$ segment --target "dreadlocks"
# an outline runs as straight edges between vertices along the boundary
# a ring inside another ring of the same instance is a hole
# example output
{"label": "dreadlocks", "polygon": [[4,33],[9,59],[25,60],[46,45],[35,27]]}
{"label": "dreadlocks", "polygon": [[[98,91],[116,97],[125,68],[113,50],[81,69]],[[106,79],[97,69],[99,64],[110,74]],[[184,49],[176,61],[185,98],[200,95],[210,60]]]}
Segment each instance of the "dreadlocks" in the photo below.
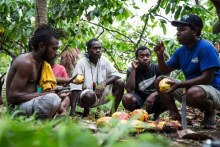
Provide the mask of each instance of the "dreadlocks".
{"label": "dreadlocks", "polygon": [[41,25],[36,29],[29,42],[29,51],[36,50],[38,50],[39,44],[41,42],[45,44],[47,46],[49,45],[50,41],[51,38],[54,37],[57,39],[61,38],[59,37],[64,37],[65,35],[64,31],[61,29],[53,29],[50,25],[46,24],[43,24]]}

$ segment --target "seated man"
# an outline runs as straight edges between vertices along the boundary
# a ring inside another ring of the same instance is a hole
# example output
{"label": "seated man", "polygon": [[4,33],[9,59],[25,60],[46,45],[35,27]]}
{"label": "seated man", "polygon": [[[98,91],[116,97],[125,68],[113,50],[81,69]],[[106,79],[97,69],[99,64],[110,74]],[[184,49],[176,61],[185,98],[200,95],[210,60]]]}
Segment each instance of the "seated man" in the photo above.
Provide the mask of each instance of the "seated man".
{"label": "seated man", "polygon": [[122,103],[125,108],[130,111],[141,108],[145,106],[146,111],[148,111],[148,113],[154,113],[154,120],[158,119],[161,112],[165,110],[164,104],[161,103],[160,99],[156,90],[154,86],[154,83],[157,77],[161,75],[161,73],[159,70],[158,66],[152,63],[151,62],[151,50],[144,46],[140,46],[135,52],[136,60],[132,62],[132,66],[127,72],[127,81],[125,87],[127,91],[127,95],[125,93],[122,99]]}
{"label": "seated man", "polygon": [[89,40],[87,44],[87,51],[86,56],[79,60],[74,70],[74,71],[73,75],[78,74],[82,74],[84,77],[84,83],[81,85],[77,85],[71,84],[71,88],[72,92],[71,97],[72,97],[71,102],[71,115],[74,116],[75,114],[75,110],[77,99],[78,101],[78,105],[84,108],[83,118],[89,114],[89,108],[104,104],[110,101],[106,99],[106,97],[109,93],[113,93],[114,97],[114,100],[110,114],[116,111],[123,95],[124,89],[124,83],[120,78],[120,76],[118,72],[111,64],[108,60],[108,59],[101,55],[102,54],[102,50],[101,43],[97,40],[99,39],[92,38],[94,39]]}
{"label": "seated man", "polygon": [[9,104],[12,109],[16,106],[25,112],[29,116],[36,113],[37,118],[42,119],[49,118],[53,117],[59,108],[61,103],[61,98],[56,94],[51,92],[47,92],[37,93],[37,88],[41,75],[41,68],[44,61],[49,61],[57,56],[57,51],[59,46],[58,35],[53,29],[47,26],[42,26],[37,29],[31,39],[31,46],[33,47],[33,51],[23,54],[19,55],[18,57],[14,59],[9,70],[6,82],[6,92],[7,100]]}
{"label": "seated man", "polygon": [[164,92],[159,91],[159,82],[164,78],[159,76],[156,82],[156,86],[159,95],[165,103],[169,110],[171,115],[171,119],[181,121],[181,117],[179,112],[176,106],[174,97],[181,102],[182,100],[182,96],[185,95],[186,97],[186,105],[197,108],[204,112],[204,120],[201,124],[206,128],[215,128],[216,122],[215,109],[220,109],[220,63],[218,57],[218,53],[213,45],[208,42],[200,37],[203,26],[202,19],[196,15],[191,14],[189,15],[184,15],[180,21],[172,21],[171,24],[177,28],[177,38],[179,42],[182,46],[176,49],[174,53],[168,62],[165,62],[163,55],[165,48],[162,42],[158,43],[154,48],[156,54],[158,59],[158,64],[160,69],[163,73],[167,74],[176,69],[181,69],[186,79],[185,81],[177,82],[170,82],[171,88]]}

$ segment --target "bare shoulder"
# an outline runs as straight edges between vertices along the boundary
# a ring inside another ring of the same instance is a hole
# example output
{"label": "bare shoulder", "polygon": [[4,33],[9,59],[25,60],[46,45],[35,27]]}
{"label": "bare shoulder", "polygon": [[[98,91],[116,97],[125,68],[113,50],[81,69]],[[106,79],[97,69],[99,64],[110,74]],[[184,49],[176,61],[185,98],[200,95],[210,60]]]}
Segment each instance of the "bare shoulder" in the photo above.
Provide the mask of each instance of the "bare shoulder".
{"label": "bare shoulder", "polygon": [[12,64],[12,66],[18,67],[22,66],[25,67],[23,66],[28,66],[33,65],[33,60],[32,62],[33,59],[31,57],[31,53],[24,53],[26,54],[22,54],[15,58]]}
{"label": "bare shoulder", "polygon": [[32,57],[30,56],[32,56],[31,53],[24,53],[26,54],[22,54],[17,57],[13,62],[11,66],[12,68],[13,69],[17,71],[24,72],[24,73],[28,73],[29,70],[27,69],[32,69],[33,67],[33,62],[34,62]]}

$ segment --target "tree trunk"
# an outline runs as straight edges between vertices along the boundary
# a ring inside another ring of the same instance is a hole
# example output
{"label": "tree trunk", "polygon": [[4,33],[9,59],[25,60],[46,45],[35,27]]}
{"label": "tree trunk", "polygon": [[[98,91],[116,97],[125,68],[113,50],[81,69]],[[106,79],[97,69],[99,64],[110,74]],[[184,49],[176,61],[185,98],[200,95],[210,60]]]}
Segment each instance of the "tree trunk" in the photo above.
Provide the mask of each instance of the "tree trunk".
{"label": "tree trunk", "polygon": [[35,28],[38,28],[40,24],[46,24],[48,23],[47,10],[48,12],[47,7],[47,0],[35,0]]}
{"label": "tree trunk", "polygon": [[211,0],[211,1],[215,7],[216,9],[217,14],[219,19],[214,25],[213,28],[213,33],[216,34],[220,32],[220,0]]}
{"label": "tree trunk", "polygon": [[211,0],[211,1],[215,7],[217,12],[217,14],[220,20],[220,1],[218,0]]}

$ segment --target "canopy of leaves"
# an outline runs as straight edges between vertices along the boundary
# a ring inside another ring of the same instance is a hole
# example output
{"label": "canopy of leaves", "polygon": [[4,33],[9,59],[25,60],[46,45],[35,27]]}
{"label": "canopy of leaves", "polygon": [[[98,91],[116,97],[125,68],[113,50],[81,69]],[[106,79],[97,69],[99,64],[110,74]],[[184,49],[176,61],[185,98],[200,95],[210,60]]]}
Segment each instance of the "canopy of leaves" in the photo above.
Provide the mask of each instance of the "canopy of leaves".
{"label": "canopy of leaves", "polygon": [[[176,31],[175,28],[167,30],[167,25],[171,20],[178,19],[185,14],[193,13],[199,15],[203,20],[205,25],[202,37],[211,41],[212,42],[219,41],[219,36],[212,34],[212,25],[218,19],[214,8],[212,4],[202,0],[199,4],[189,0],[158,0],[157,3],[148,9],[141,10],[134,1],[128,0],[113,0],[109,1],[101,0],[48,0],[48,20],[51,25],[57,28],[61,28],[66,32],[67,37],[61,40],[60,52],[74,48],[78,48],[81,50],[85,50],[85,42],[94,37],[99,38],[103,45],[105,53],[114,64],[117,69],[122,72],[125,72],[134,56],[135,49],[141,45],[145,45],[151,49],[158,40],[164,40],[168,53],[171,54],[179,46],[174,37],[170,38],[161,37],[169,31]],[[34,30],[34,2],[31,0],[2,0],[0,3],[0,30],[3,30],[0,36],[0,55],[1,61],[0,76],[4,73],[9,64],[11,59],[15,57],[19,54],[28,51],[28,42],[31,35]],[[137,17],[137,13],[144,12],[144,14],[139,16],[139,20],[137,24],[132,24],[130,20]],[[158,32],[156,36],[151,34],[159,27],[163,29],[163,34]],[[146,6],[152,3],[150,2],[152,1],[142,0],[141,3]],[[154,55],[152,61],[156,62]]]}

